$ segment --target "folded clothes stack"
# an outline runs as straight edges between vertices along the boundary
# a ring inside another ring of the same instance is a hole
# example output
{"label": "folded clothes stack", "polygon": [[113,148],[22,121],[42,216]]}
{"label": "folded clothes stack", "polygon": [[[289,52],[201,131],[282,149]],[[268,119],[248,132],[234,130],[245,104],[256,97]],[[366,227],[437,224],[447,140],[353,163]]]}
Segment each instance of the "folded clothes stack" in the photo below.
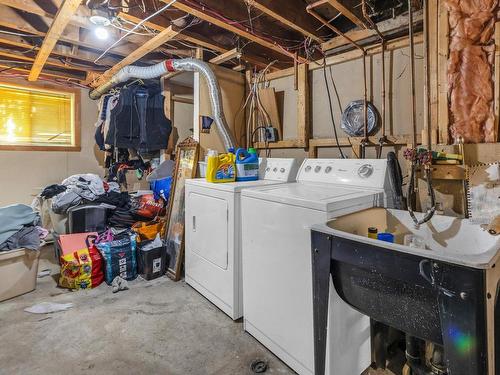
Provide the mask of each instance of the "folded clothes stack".
{"label": "folded clothes stack", "polygon": [[26,205],[21,204],[17,204],[4,207],[0,207],[0,251],[5,251],[23,248],[34,250],[39,250],[41,239],[45,238],[48,233],[45,229],[39,226],[40,220],[38,213],[34,212],[32,208]]}

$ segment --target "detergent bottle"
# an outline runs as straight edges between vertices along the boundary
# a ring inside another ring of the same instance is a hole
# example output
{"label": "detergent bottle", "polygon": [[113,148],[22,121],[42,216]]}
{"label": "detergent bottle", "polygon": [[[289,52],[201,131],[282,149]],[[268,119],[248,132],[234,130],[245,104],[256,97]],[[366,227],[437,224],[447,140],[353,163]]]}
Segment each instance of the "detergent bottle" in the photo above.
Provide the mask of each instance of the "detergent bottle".
{"label": "detergent bottle", "polygon": [[248,151],[242,148],[241,148],[236,151],[236,181],[247,181],[258,180],[259,174],[259,159],[256,150],[251,148]]}
{"label": "detergent bottle", "polygon": [[217,154],[219,153],[215,150],[208,150],[207,161],[206,180],[213,183],[230,182],[234,182],[236,177],[235,162],[235,155],[232,153]]}

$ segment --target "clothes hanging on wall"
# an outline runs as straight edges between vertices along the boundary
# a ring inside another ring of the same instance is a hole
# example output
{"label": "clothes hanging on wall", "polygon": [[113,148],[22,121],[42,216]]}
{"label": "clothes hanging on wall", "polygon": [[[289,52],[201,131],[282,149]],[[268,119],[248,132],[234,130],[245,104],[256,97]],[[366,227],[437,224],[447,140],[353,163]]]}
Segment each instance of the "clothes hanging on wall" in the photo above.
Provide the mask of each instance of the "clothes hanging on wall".
{"label": "clothes hanging on wall", "polygon": [[133,149],[143,152],[156,151],[167,148],[169,138],[171,131],[171,121],[164,115],[164,99],[158,82],[148,82],[147,86],[135,85],[121,89],[117,103],[110,113],[109,129],[106,133],[103,127],[104,143],[111,146],[121,148]]}

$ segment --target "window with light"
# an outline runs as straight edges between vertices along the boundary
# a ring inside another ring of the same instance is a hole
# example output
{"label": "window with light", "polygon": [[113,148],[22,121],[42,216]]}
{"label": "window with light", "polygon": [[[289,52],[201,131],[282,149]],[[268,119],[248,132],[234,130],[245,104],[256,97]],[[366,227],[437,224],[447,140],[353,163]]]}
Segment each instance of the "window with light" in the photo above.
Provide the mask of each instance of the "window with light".
{"label": "window with light", "polygon": [[64,149],[79,147],[77,143],[75,120],[75,93],[67,91],[57,91],[0,83],[0,149],[5,149],[11,147],[23,149],[28,148],[34,149],[41,148],[57,150],[59,148]]}

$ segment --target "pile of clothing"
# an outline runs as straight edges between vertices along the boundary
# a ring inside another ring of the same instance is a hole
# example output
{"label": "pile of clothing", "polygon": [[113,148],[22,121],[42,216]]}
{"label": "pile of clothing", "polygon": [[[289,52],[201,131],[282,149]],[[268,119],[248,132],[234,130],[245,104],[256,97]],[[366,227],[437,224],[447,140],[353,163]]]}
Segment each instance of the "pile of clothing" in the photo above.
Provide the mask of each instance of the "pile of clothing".
{"label": "pile of clothing", "polygon": [[[50,205],[52,212],[61,215],[66,215],[74,207],[91,204],[94,205],[104,205],[107,209],[107,226],[119,228],[129,228],[135,223],[139,221],[146,221],[155,217],[162,212],[165,206],[164,201],[159,199],[155,199],[153,193],[148,192],[131,195],[127,192],[121,192],[119,186],[116,182],[106,182],[98,176],[94,174],[78,174],[69,177],[60,184],[54,184],[46,187],[40,194],[40,199],[45,200],[51,199]],[[43,207],[43,203],[37,205]]]}
{"label": "pile of clothing", "polygon": [[59,184],[55,184],[48,186],[41,192],[40,197],[47,199],[52,198],[52,211],[58,214],[65,214],[71,208],[85,203],[94,202],[98,200],[102,203],[103,197],[106,197],[108,193],[113,192],[120,195],[120,190],[118,184],[114,183],[109,184],[105,182],[98,176],[94,174],[79,174],[68,177]]}
{"label": "pile of clothing", "polygon": [[47,236],[48,231],[39,226],[40,222],[40,216],[29,206],[21,204],[17,204],[4,207],[0,207],[0,251],[5,251],[23,248],[34,250],[38,250],[41,244],[41,240]]}

